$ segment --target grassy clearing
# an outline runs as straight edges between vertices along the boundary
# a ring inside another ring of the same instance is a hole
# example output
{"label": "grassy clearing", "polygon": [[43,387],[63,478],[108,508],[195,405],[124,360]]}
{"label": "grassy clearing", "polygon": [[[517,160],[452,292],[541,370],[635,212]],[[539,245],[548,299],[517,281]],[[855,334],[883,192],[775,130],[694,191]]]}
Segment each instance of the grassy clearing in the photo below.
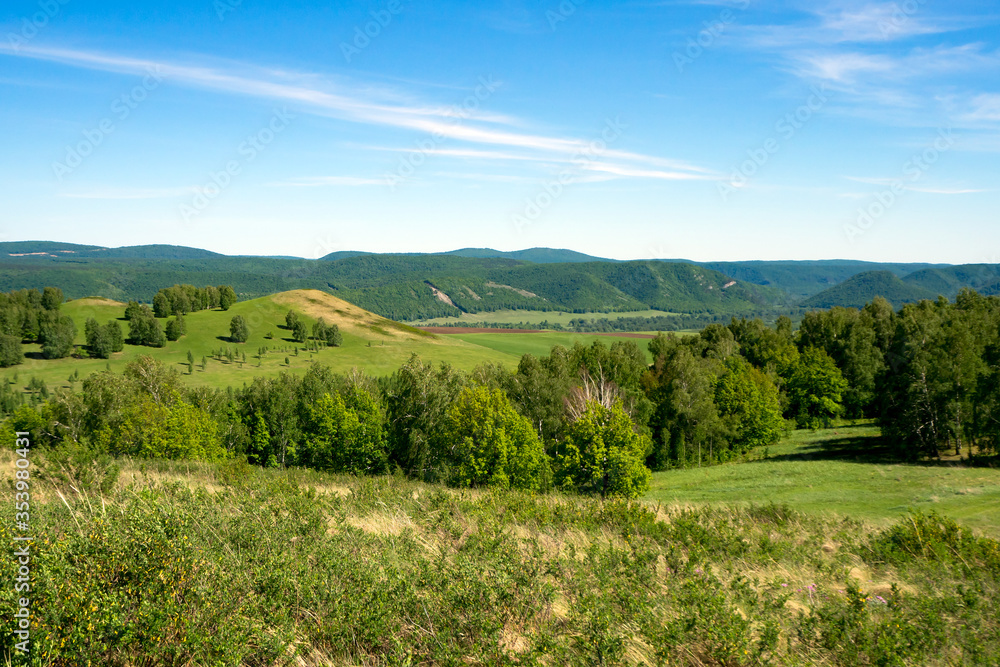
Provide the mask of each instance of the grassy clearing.
{"label": "grassy clearing", "polygon": [[568,326],[571,320],[578,319],[615,320],[621,317],[649,317],[672,316],[678,314],[666,311],[652,310],[607,313],[599,312],[576,313],[556,311],[501,310],[492,312],[472,313],[463,313],[458,317],[441,317],[411,322],[410,324],[422,326],[441,326],[459,323],[470,326],[483,322],[494,324],[515,324],[522,323],[536,325],[543,322]]}
{"label": "grassy clearing", "polygon": [[[36,664],[167,665],[758,665],[765,664],[884,665],[996,664],[1000,657],[1000,556],[996,542],[970,539],[943,522],[914,517],[883,533],[863,522],[802,514],[780,506],[696,508],[615,502],[569,497],[450,490],[393,477],[359,479],[299,471],[264,471],[246,466],[121,461],[122,473],[102,497],[98,488],[114,469],[99,463],[65,477],[36,453],[33,494],[33,654]],[[0,590],[0,652],[12,651],[13,591]],[[14,509],[9,502],[1,507],[0,538],[9,541]],[[6,558],[0,568],[10,581],[17,563]]]}
{"label": "grassy clearing", "polygon": [[[0,370],[0,379],[12,378],[17,372],[19,385],[26,385],[30,376],[38,376],[52,388],[69,385],[68,377],[77,370],[81,378],[108,367],[119,373],[130,360],[142,354],[149,355],[182,371],[184,381],[195,386],[226,387],[249,383],[256,376],[272,377],[283,371],[304,373],[312,363],[324,363],[341,372],[358,366],[374,376],[393,372],[414,353],[433,363],[447,362],[465,371],[487,361],[515,365],[521,354],[508,353],[450,337],[436,336],[378,316],[317,290],[297,290],[235,304],[226,312],[219,310],[194,312],[185,316],[188,333],[176,342],[168,342],[164,349],[129,345],[109,360],[74,358],[47,360],[40,358],[38,345],[25,345],[26,360],[20,365]],[[302,351],[297,356],[294,350],[303,346],[293,341],[290,332],[283,328],[285,315],[290,308],[299,312],[309,326],[319,317],[340,327],[344,338],[343,347],[325,349],[315,353]],[[123,320],[124,304],[106,300],[82,299],[65,303],[61,309],[77,324],[77,345],[85,345],[84,324],[90,316],[102,323],[118,318],[127,336],[129,325]],[[245,344],[228,343],[230,319],[241,314],[250,325],[250,338]],[[211,358],[212,351],[230,346],[248,358],[246,364],[221,362]],[[190,350],[195,360],[195,372],[187,376],[187,355]],[[272,350],[261,359],[256,358],[257,350],[265,345]],[[202,357],[208,358],[205,371],[199,367]]]}
{"label": "grassy clearing", "polygon": [[648,362],[652,364],[652,356],[648,350],[648,340],[608,335],[565,333],[544,331],[535,333],[482,333],[460,334],[438,334],[444,338],[461,340],[480,347],[492,349],[499,353],[519,358],[524,354],[528,353],[538,356],[547,356],[555,344],[570,347],[579,342],[588,346],[595,342],[599,342],[609,347],[615,340],[632,340],[645,352]]}
{"label": "grassy clearing", "polygon": [[767,452],[768,458],[751,462],[654,473],[647,499],[668,503],[692,504],[786,503],[795,509],[815,514],[834,514],[863,518],[883,524],[896,519],[910,508],[937,512],[994,537],[1000,537],[1000,470],[957,466],[950,461],[904,464],[893,460],[886,451],[876,426],[856,426],[816,431],[799,430]]}

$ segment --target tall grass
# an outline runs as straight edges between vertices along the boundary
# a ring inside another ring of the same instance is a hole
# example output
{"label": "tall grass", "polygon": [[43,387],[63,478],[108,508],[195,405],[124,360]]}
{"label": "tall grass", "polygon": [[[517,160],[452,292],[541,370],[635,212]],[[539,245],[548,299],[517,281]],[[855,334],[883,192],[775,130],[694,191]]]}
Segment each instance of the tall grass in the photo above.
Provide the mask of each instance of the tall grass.
{"label": "tall grass", "polygon": [[[239,464],[147,463],[145,467],[126,462],[81,474],[38,471],[41,495],[32,509],[34,531],[32,664],[45,665],[667,665],[935,665],[1000,663],[1000,555],[995,541],[979,538],[935,515],[913,515],[882,532],[860,521],[809,516],[780,505],[690,508],[571,497],[449,490],[392,476],[363,480],[301,471],[265,471]],[[14,592],[7,586],[0,594],[0,631],[9,660]],[[13,502],[0,507],[0,539],[11,540]],[[12,560],[4,560],[4,581],[13,580]]]}

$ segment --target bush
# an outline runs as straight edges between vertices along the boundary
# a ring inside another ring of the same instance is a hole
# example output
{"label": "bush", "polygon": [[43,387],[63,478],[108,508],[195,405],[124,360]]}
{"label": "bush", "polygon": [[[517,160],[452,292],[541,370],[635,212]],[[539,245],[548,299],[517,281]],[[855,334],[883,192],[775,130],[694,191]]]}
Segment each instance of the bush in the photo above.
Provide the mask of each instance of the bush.
{"label": "bush", "polygon": [[517,412],[505,394],[499,389],[490,390],[480,386],[465,388],[450,411],[448,422],[444,430],[442,445],[451,451],[443,457],[452,465],[450,482],[459,486],[484,486],[536,490],[548,488],[551,478],[550,466],[542,444],[529,421]]}
{"label": "bush", "polygon": [[637,433],[631,420],[619,402],[608,408],[595,401],[589,401],[583,414],[567,427],[565,439],[559,447],[556,481],[561,488],[575,488],[581,492],[632,498],[638,497],[648,488],[651,473],[643,462],[650,445],[648,438]]}
{"label": "bush", "polygon": [[356,474],[376,474],[384,472],[388,466],[388,459],[383,410],[374,397],[361,387],[351,386],[346,389],[343,396],[338,392],[324,394],[310,409],[310,435],[302,453],[302,462],[318,469]]}

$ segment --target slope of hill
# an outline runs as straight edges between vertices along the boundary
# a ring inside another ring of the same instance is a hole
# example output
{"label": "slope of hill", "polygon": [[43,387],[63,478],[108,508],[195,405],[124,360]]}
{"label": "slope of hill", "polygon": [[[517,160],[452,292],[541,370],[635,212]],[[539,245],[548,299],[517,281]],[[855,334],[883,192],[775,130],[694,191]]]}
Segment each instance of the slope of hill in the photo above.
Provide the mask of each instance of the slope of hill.
{"label": "slope of hill", "polygon": [[[54,360],[42,359],[37,344],[24,345],[26,357],[22,364],[0,370],[0,382],[19,377],[22,386],[32,377],[37,377],[50,387],[67,386],[67,378],[77,372],[80,379],[106,368],[120,372],[128,362],[140,355],[149,355],[180,371],[185,382],[197,386],[221,387],[237,386],[258,376],[273,377],[283,372],[304,373],[315,363],[324,363],[340,373],[359,367],[376,376],[394,372],[416,352],[422,360],[436,364],[446,362],[466,371],[487,361],[515,365],[520,357],[448,336],[439,336],[386,319],[318,290],[295,290],[235,303],[228,311],[210,310],[192,312],[185,316],[187,333],[177,341],[169,342],[162,349],[126,344],[125,349],[108,360],[70,357]],[[73,319],[77,327],[76,345],[85,346],[85,321],[92,317],[102,324],[116,319],[127,336],[129,327],[123,318],[126,304],[108,299],[91,297],[65,302],[60,310]],[[310,328],[321,316],[328,324],[337,324],[343,335],[343,346],[311,352],[293,340],[284,323],[288,310],[296,311]],[[250,335],[246,344],[229,342],[230,322],[235,315],[241,315],[249,325]],[[233,361],[215,355],[219,349],[232,349],[237,356]],[[193,374],[188,371],[188,352],[194,359]]]}
{"label": "slope of hill", "polygon": [[904,282],[952,298],[963,288],[970,287],[985,294],[995,294],[1000,280],[1000,265],[978,264],[963,265],[924,269],[910,274],[903,278]]}
{"label": "slope of hill", "polygon": [[700,265],[721,272],[738,280],[780,288],[794,300],[805,299],[817,294],[858,274],[869,271],[887,271],[901,278],[917,271],[949,266],[920,263],[879,263],[850,260],[817,260],[813,261],[755,261],[733,262],[701,262]]}
{"label": "slope of hill", "polygon": [[878,296],[885,298],[897,308],[905,303],[937,298],[937,292],[905,282],[889,271],[868,271],[856,275],[804,301],[800,305],[805,308],[827,308],[838,306],[859,308]]}

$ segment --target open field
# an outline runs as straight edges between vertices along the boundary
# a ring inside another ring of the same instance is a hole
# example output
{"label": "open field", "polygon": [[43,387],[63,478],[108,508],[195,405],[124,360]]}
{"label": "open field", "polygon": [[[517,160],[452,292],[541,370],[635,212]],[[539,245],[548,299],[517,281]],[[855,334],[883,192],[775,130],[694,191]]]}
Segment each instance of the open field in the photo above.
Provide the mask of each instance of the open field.
{"label": "open field", "polygon": [[898,463],[885,453],[876,426],[858,426],[816,431],[798,431],[768,451],[769,458],[750,462],[654,473],[646,499],[672,504],[708,505],[784,502],[792,508],[813,514],[850,516],[885,524],[898,518],[910,508],[927,512],[934,510],[988,535],[1000,539],[1000,469],[961,467],[949,462],[928,461],[912,464]]}
{"label": "open field", "polygon": [[[162,348],[127,345],[109,360],[78,358],[47,360],[40,358],[38,345],[25,345],[26,359],[22,364],[0,371],[0,378],[11,378],[16,372],[19,382],[26,384],[30,376],[38,376],[51,387],[68,386],[67,378],[76,370],[81,378],[108,367],[119,373],[128,361],[140,355],[149,355],[182,371],[184,380],[193,385],[217,387],[238,386],[258,376],[273,376],[283,371],[304,372],[312,363],[321,362],[341,372],[357,366],[374,375],[391,374],[415,352],[424,360],[436,363],[446,361],[461,369],[470,369],[489,360],[516,365],[519,357],[450,337],[438,337],[376,316],[316,290],[298,290],[235,304],[226,312],[218,310],[193,312],[185,316],[188,334]],[[284,316],[290,308],[299,312],[310,326],[319,316],[339,326],[343,334],[343,347],[324,349],[316,353],[294,350],[303,346],[293,341],[290,332],[284,328]],[[128,324],[122,319],[125,305],[105,300],[82,299],[65,303],[61,311],[74,319],[77,327],[76,344],[85,346],[84,325],[89,316],[103,323],[118,318],[127,336]],[[247,343],[235,344],[228,341],[230,319],[241,314],[251,327]],[[230,363],[212,358],[213,351],[228,347],[246,354],[246,363]],[[195,357],[194,375],[186,375],[188,350]],[[256,357],[258,349],[265,346],[271,349],[260,361]],[[207,358],[206,371],[200,368],[202,356]]]}
{"label": "open field", "polygon": [[[78,370],[80,379],[108,367],[119,373],[130,360],[146,354],[182,371],[184,381],[192,385],[216,387],[238,386],[258,376],[271,377],[283,371],[302,373],[313,363],[323,363],[340,372],[357,367],[374,376],[392,373],[414,353],[431,363],[447,362],[464,371],[489,361],[515,366],[523,354],[547,355],[554,344],[571,346],[578,341],[588,345],[597,340],[611,346],[616,336],[548,332],[520,334],[502,333],[459,335],[436,335],[382,318],[317,290],[297,290],[234,304],[226,313],[220,310],[190,312],[185,318],[188,334],[162,348],[128,345],[109,360],[83,358],[41,359],[38,345],[26,345],[23,364],[0,370],[0,379],[11,379],[16,374],[21,385],[36,375],[50,387],[69,386],[68,377]],[[289,308],[301,313],[309,326],[320,317],[339,326],[344,338],[342,347],[295,353],[302,345],[294,342],[283,321]],[[84,324],[90,316],[102,323],[117,319],[127,337],[129,324],[123,319],[124,304],[106,299],[87,298],[63,303],[62,312],[74,319],[77,329],[76,345],[85,346]],[[236,315],[243,315],[251,328],[248,342],[237,345],[228,341],[229,321]],[[219,348],[231,348],[246,356],[246,363],[219,361],[211,356]],[[195,360],[194,374],[187,375],[187,357],[189,350]],[[256,358],[259,348],[267,346],[270,350],[260,359]],[[647,342],[635,339],[643,351]],[[200,366],[203,356],[207,359],[205,371]]]}
{"label": "open field", "polygon": [[407,323],[416,326],[443,326],[459,324],[473,326],[482,322],[497,324],[522,324],[536,326],[543,322],[565,326],[575,319],[615,320],[621,317],[649,317],[672,316],[678,314],[659,310],[645,310],[630,312],[595,312],[577,313],[557,311],[513,310],[499,310],[499,311],[475,313],[462,313],[457,317],[441,317],[409,322]]}
{"label": "open field", "polygon": [[[393,476],[363,479],[295,470],[263,470],[244,465],[119,460],[120,476],[104,460],[78,468],[33,452],[32,513],[32,651],[42,664],[219,664],[337,666],[358,665],[766,665],[919,665],[996,664],[1000,656],[1000,555],[995,541],[957,538],[946,523],[913,516],[883,532],[867,521],[805,514],[780,506],[686,508],[565,496],[446,489]],[[12,613],[0,615],[0,659],[13,652]],[[10,541],[15,506],[0,506],[0,539]],[[0,565],[5,580],[13,581],[18,562],[8,557]],[[0,592],[3,609],[13,609],[12,588]],[[11,468],[12,451],[2,452],[0,464]]]}
{"label": "open field", "polygon": [[609,335],[542,331],[535,333],[514,334],[496,333],[442,334],[444,338],[460,340],[480,347],[492,349],[499,353],[520,358],[521,355],[528,353],[538,356],[546,356],[553,346],[560,345],[566,347],[571,347],[578,342],[588,346],[597,341],[608,347],[616,340],[632,340],[645,352],[648,362],[652,364],[652,357],[648,350],[648,340],[631,338],[626,333],[619,336]]}

